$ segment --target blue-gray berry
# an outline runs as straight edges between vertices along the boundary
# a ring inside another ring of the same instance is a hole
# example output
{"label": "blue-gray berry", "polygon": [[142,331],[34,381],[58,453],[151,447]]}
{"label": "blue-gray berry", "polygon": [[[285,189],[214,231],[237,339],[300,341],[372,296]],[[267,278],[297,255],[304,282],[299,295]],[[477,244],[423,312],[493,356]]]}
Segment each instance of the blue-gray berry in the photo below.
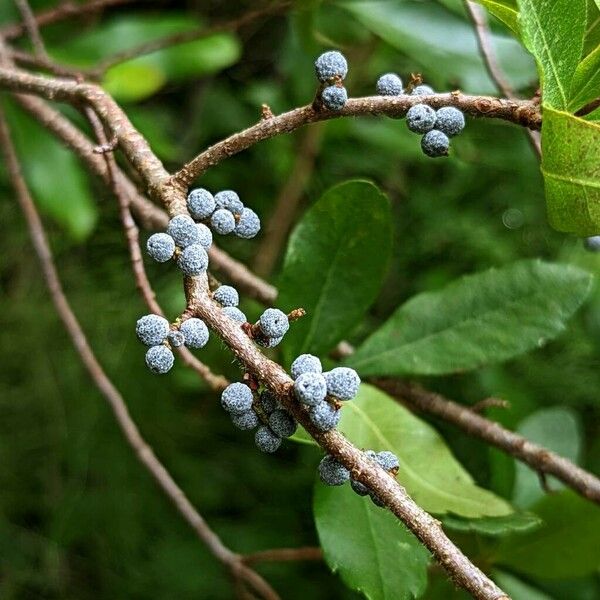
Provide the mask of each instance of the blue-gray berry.
{"label": "blue-gray berry", "polygon": [[327,385],[323,376],[318,373],[304,373],[297,378],[294,383],[294,391],[297,399],[301,402],[309,406],[314,406],[323,401],[327,394]]}
{"label": "blue-gray berry", "polygon": [[234,414],[241,414],[249,410],[251,410],[253,401],[253,394],[250,388],[246,385],[239,382],[229,384],[221,394],[221,406],[228,412]]}
{"label": "blue-gray berry", "polygon": [[211,215],[211,226],[214,230],[216,232],[222,235],[226,235],[234,231],[236,224],[234,214],[226,209],[218,209]]}
{"label": "blue-gray berry", "polygon": [[315,62],[315,70],[317,77],[322,83],[326,83],[336,77],[343,79],[346,77],[348,69],[347,61],[343,55],[338,51],[329,51],[320,55]]}
{"label": "blue-gray berry", "polygon": [[182,322],[180,329],[185,339],[185,345],[190,348],[201,348],[205,346],[209,338],[209,331],[204,321],[198,318],[190,318]]}
{"label": "blue-gray berry", "polygon": [[254,341],[259,345],[265,348],[273,348],[280,344],[283,339],[283,336],[274,338],[266,337],[255,337]]}
{"label": "blue-gray berry", "polygon": [[225,190],[217,193],[214,198],[218,209],[225,209],[236,215],[240,215],[244,208],[244,206],[237,193],[232,190]]}
{"label": "blue-gray berry", "polygon": [[335,428],[339,423],[341,416],[341,411],[335,408],[325,400],[322,400],[310,408],[309,416],[312,423],[321,431],[325,432]]}
{"label": "blue-gray berry", "polygon": [[256,236],[260,230],[261,224],[259,217],[252,209],[247,208],[243,208],[236,226],[234,230],[235,235],[243,239],[250,239]]}
{"label": "blue-gray berry", "polygon": [[413,89],[411,94],[416,96],[429,95],[435,94],[435,91],[430,86],[426,85],[418,85]]}
{"label": "blue-gray berry", "polygon": [[376,460],[379,465],[386,471],[393,471],[399,469],[399,461],[397,457],[393,452],[389,451],[381,451],[376,454]]}
{"label": "blue-gray berry", "polygon": [[177,262],[178,266],[183,273],[188,276],[197,276],[203,274],[207,269],[209,262],[208,256],[205,249],[199,244],[192,244],[184,249],[179,256]]}
{"label": "blue-gray berry", "polygon": [[247,321],[246,315],[242,311],[236,307],[224,307],[222,310],[223,313],[233,320],[237,321],[241,323],[246,323]]}
{"label": "blue-gray berry", "polygon": [[327,385],[327,393],[340,400],[350,400],[355,397],[358,391],[360,383],[360,379],[355,370],[347,367],[337,367],[323,374]]}
{"label": "blue-gray berry", "polygon": [[283,438],[292,436],[297,431],[297,424],[293,416],[287,411],[283,409],[275,409],[269,416],[269,426],[275,434]]}
{"label": "blue-gray berry", "polygon": [[294,360],[291,366],[291,375],[294,380],[304,373],[322,373],[322,367],[321,362],[318,357],[310,354],[302,354]]}
{"label": "blue-gray berry", "polygon": [[236,289],[231,286],[226,285],[222,285],[213,292],[213,299],[217,302],[224,307],[234,307],[238,306],[239,302],[239,295]]}
{"label": "blue-gray berry", "polygon": [[262,426],[256,431],[255,438],[256,445],[262,452],[269,453],[274,453],[280,446],[283,439],[268,428],[270,427]]}
{"label": "blue-gray berry", "polygon": [[285,335],[289,328],[289,321],[287,315],[280,310],[275,308],[267,308],[260,317],[258,324],[263,334],[268,337],[277,338]]}
{"label": "blue-gray berry", "polygon": [[352,490],[360,496],[365,496],[369,494],[369,489],[365,485],[358,481],[351,479],[350,483]]}
{"label": "blue-gray berry", "polygon": [[265,413],[269,415],[279,407],[279,404],[276,396],[269,390],[266,389],[261,392],[259,399],[260,405]]}
{"label": "blue-gray berry", "polygon": [[335,111],[341,110],[345,105],[348,99],[347,92],[343,86],[332,85],[325,88],[322,92],[321,96],[324,106],[330,110]]}
{"label": "blue-gray berry", "polygon": [[175,242],[169,234],[165,233],[155,233],[147,239],[147,244],[146,246],[148,255],[157,262],[162,263],[166,262],[172,258],[175,251]]}
{"label": "blue-gray berry", "polygon": [[465,118],[463,113],[455,107],[450,106],[446,107],[442,107],[436,111],[436,118],[435,129],[441,131],[449,137],[458,135],[465,128]]}
{"label": "blue-gray berry", "polygon": [[231,420],[234,426],[242,430],[249,430],[253,429],[259,425],[259,419],[255,412],[251,409],[242,413],[236,414],[231,414]]}
{"label": "blue-gray berry", "polygon": [[398,96],[403,94],[403,86],[400,77],[394,73],[387,73],[378,78],[376,86],[377,93],[380,95],[389,96]]}
{"label": "blue-gray berry", "polygon": [[156,346],[163,343],[169,332],[169,323],[164,317],[154,314],[150,314],[142,317],[136,322],[136,333],[139,340],[146,346]]}
{"label": "blue-gray berry", "polygon": [[172,347],[182,347],[185,343],[185,336],[180,330],[176,330],[169,331],[167,339]]}
{"label": "blue-gray berry", "polygon": [[193,218],[198,220],[202,220],[208,218],[213,213],[216,208],[216,203],[212,194],[207,189],[199,188],[191,191],[187,198],[187,208]]}
{"label": "blue-gray berry", "polygon": [[345,467],[336,459],[332,455],[327,455],[319,462],[318,469],[320,480],[325,484],[331,486],[338,486],[342,485],[351,478],[349,470]]}
{"label": "blue-gray berry", "polygon": [[196,226],[198,230],[198,243],[207,250],[211,247],[213,240],[212,232],[207,226],[202,223],[198,223]]}
{"label": "blue-gray berry", "polygon": [[424,135],[421,140],[421,146],[424,153],[428,156],[433,158],[447,156],[450,144],[449,139],[443,132],[434,129]]}
{"label": "blue-gray berry", "polygon": [[600,234],[595,236],[591,236],[584,239],[584,246],[588,251],[595,252],[600,252]]}
{"label": "blue-gray berry", "polygon": [[426,133],[434,128],[436,121],[436,111],[428,105],[422,104],[416,104],[409,109],[406,114],[406,123],[409,130],[415,133],[423,134]]}
{"label": "blue-gray berry", "polygon": [[157,374],[165,374],[171,369],[174,363],[174,355],[170,349],[163,345],[157,345],[149,348],[146,354],[145,359],[146,364],[151,371]]}
{"label": "blue-gray berry", "polygon": [[380,499],[374,492],[369,491],[369,496],[371,500],[376,506],[381,507],[385,507],[385,502]]}
{"label": "blue-gray berry", "polygon": [[185,248],[193,244],[199,243],[199,233],[195,222],[190,216],[181,214],[182,215],[177,215],[170,220],[167,227],[167,232],[174,240],[176,245],[181,248]]}

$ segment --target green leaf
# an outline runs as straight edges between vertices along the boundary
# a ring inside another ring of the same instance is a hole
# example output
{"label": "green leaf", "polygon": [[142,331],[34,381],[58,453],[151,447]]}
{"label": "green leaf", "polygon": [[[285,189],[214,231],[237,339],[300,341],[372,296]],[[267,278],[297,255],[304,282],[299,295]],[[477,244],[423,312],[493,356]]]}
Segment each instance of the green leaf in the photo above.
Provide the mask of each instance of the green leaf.
{"label": "green leaf", "polygon": [[90,235],[97,221],[98,211],[86,176],[74,154],[66,148],[27,114],[7,103],[7,109],[12,127],[11,132],[19,155],[22,159],[22,166],[25,178],[31,189],[34,200],[44,214],[51,217],[77,241],[83,241]]}
{"label": "green leaf", "polygon": [[427,511],[438,514],[452,513],[466,517],[500,516],[512,513],[510,505],[490,492],[475,485],[471,477],[454,457],[442,439],[435,430],[387,395],[373,386],[362,384],[358,395],[353,401],[345,403],[339,429],[355,446],[376,450],[390,450],[398,456],[400,463],[398,479],[415,501]]}
{"label": "green leaf", "polygon": [[579,577],[595,572],[600,568],[600,507],[568,491],[545,496],[533,509],[544,521],[544,526],[533,532],[507,538],[502,541],[498,549],[497,560],[500,564],[506,565],[518,572],[537,577],[552,579]]}
{"label": "green leaf", "polygon": [[103,85],[106,91],[122,102],[133,102],[141,100],[151,96],[155,93],[162,87],[166,80],[165,76],[162,70],[144,62],[136,61],[129,61],[111,68],[107,73],[104,80]]}
{"label": "green leaf", "polygon": [[391,249],[391,216],[388,199],[372,183],[354,180],[335,186],[325,193],[305,215],[291,236],[286,255],[281,279],[278,303],[285,311],[302,306],[308,314],[293,325],[285,340],[285,351],[290,360],[302,352],[323,353],[330,349],[358,323],[378,293],[387,265]]}
{"label": "green leaf", "polygon": [[569,107],[571,83],[576,69],[582,55],[587,12],[585,0],[519,0],[519,21],[524,42],[536,59],[541,76],[544,104],[559,109],[565,109]]}
{"label": "green leaf", "polygon": [[544,178],[548,217],[552,226],[560,231],[572,232],[582,236],[599,234],[600,230],[600,173],[598,169],[600,141],[600,126],[567,113],[558,111],[545,106],[542,139],[542,171]]}
{"label": "green leaf", "polygon": [[590,289],[591,275],[572,266],[545,263],[538,261],[522,261],[506,267],[460,278],[440,291],[421,293],[404,304],[345,361],[363,375],[378,376],[406,374],[438,375],[464,371],[515,357],[552,339],[564,330],[566,321],[582,303]]}
{"label": "green leaf", "polygon": [[[443,85],[459,85],[463,90],[474,93],[494,93],[496,89],[485,68],[471,24],[434,3],[374,1],[345,2],[344,8],[349,11],[366,27],[394,48],[417,59],[426,76],[436,74],[443,79]],[[529,84],[535,76],[535,65],[521,45],[514,38],[491,33],[490,38],[500,63],[514,85],[518,88]]]}
{"label": "green leaf", "polygon": [[541,591],[520,580],[511,574],[502,571],[496,570],[493,573],[493,580],[514,600],[553,600],[552,598]]}
{"label": "green leaf", "polygon": [[[579,427],[576,413],[567,407],[555,407],[537,411],[525,419],[516,430],[529,441],[540,444],[577,464],[581,446]],[[537,473],[522,463],[517,461],[513,497],[513,503],[522,508],[527,508],[546,495],[540,485]],[[565,487],[560,481],[553,477],[548,477],[549,486],[553,491]]]}
{"label": "green leaf", "polygon": [[326,562],[333,571],[339,573],[343,581],[351,588],[361,592],[370,600],[410,600],[419,596],[424,592],[427,584],[427,566],[431,556],[425,548],[390,511],[377,507],[367,498],[361,497],[352,492],[348,485],[336,488],[328,487],[317,481],[314,496],[314,512],[317,531]]}
{"label": "green leaf", "polygon": [[485,7],[488,11],[502,22],[514,32],[518,36],[520,35],[520,31],[518,23],[518,8],[516,0],[474,0]]}
{"label": "green leaf", "polygon": [[600,96],[600,44],[583,60],[579,64],[575,72],[572,83],[571,96],[569,107],[574,112]]}
{"label": "green leaf", "polygon": [[454,515],[447,515],[442,518],[444,526],[452,530],[462,532],[472,532],[489,536],[502,536],[512,532],[523,532],[535,529],[542,525],[542,521],[537,515],[527,512],[516,512],[508,515],[496,517],[488,517],[477,519],[468,519]]}

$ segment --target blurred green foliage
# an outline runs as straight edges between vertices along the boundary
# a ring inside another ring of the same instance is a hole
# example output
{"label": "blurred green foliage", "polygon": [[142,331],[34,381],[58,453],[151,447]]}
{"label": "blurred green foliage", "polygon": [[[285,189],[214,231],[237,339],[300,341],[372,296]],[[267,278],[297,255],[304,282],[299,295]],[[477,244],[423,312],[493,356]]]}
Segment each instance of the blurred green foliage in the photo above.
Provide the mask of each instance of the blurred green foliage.
{"label": "blurred green foliage", "polygon": [[[51,305],[19,211],[0,166],[0,318],[3,327],[0,346],[0,597],[8,599],[187,598],[231,598],[233,592],[226,573],[194,536],[132,456],[101,397],[87,378]],[[15,106],[10,105],[10,118],[27,177],[46,222],[65,289],[99,357],[124,396],[145,437],[210,524],[236,552],[248,552],[273,547],[317,544],[312,512],[312,487],[319,454],[312,446],[287,443],[276,456],[259,455],[250,436],[234,430],[213,393],[179,363],[167,378],[153,378],[143,366],[143,351],[135,340],[133,322],[146,311],[133,284],[115,201],[102,186]],[[436,88],[487,94],[493,90],[459,0],[297,4],[294,9],[250,24],[236,33],[221,34],[121,65],[109,72],[107,83],[168,168],[174,168],[209,144],[257,121],[264,101],[277,112],[310,102],[315,90],[312,60],[322,49],[339,46],[349,58],[348,89],[353,96],[372,94],[376,78],[385,71],[419,72]],[[421,155],[418,142],[401,121],[380,117],[327,122],[313,174],[303,194],[303,211],[333,185],[354,177],[373,180],[392,199],[393,257],[376,303],[352,330],[351,342],[360,342],[415,293],[440,289],[460,275],[506,265],[520,258],[543,258],[600,273],[600,255],[585,252],[577,239],[552,231],[546,221],[542,177],[523,131],[504,122],[471,120],[447,161],[429,161]],[[511,410],[491,409],[488,415],[551,446],[556,437],[567,438],[567,449],[585,468],[600,474],[600,422],[597,396],[600,384],[600,290],[596,283],[592,295],[558,339],[510,362],[441,378],[424,378],[424,384],[466,404],[494,395],[511,401]],[[556,526],[495,537],[456,526],[452,530],[455,541],[519,600],[590,600],[600,597],[598,566],[575,554],[564,555],[560,570],[552,559],[569,547],[591,548],[600,544],[596,508],[566,492],[540,499],[518,504]],[[105,17],[57,24],[43,29],[51,52],[72,65],[84,65],[157,35],[238,17],[256,4],[190,1],[112,8]],[[304,131],[266,141],[212,169],[201,181],[208,189],[234,188],[267,222],[279,190],[289,177]],[[443,423],[431,421],[476,483],[509,501],[531,498],[530,480],[511,459]],[[258,567],[285,598],[356,598],[322,563],[282,563]],[[493,21],[494,41],[515,88],[530,97],[538,86],[532,60],[499,21]],[[175,316],[184,300],[176,274],[160,265],[146,265],[164,309]],[[220,343],[213,339],[201,356],[215,370],[235,379],[240,372]],[[434,600],[465,597],[434,570],[424,597]],[[259,244],[224,238],[222,247],[251,265]],[[529,565],[515,551],[525,540],[545,553]],[[17,19],[11,2],[1,2],[0,23]],[[493,3],[511,25],[512,1]],[[253,318],[261,312],[258,304],[244,300],[242,308]],[[55,3],[31,2],[37,10]],[[584,518],[563,521],[562,513]]]}

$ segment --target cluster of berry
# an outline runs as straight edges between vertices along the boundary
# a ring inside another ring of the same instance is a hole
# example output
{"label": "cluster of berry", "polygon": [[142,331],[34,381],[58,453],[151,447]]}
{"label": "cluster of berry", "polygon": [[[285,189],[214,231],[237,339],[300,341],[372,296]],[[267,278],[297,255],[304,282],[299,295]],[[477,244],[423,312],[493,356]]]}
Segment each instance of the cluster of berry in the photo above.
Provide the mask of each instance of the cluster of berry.
{"label": "cluster of berry", "polygon": [[222,285],[213,292],[212,298],[222,307],[222,312],[232,319],[242,324],[247,322],[246,315],[238,308],[239,300],[239,295],[236,289],[231,286]]}
{"label": "cluster of berry", "polygon": [[[351,487],[354,492],[361,496],[369,496],[376,506],[384,506],[384,503],[366,486],[360,482],[351,478],[350,473],[344,466],[331,455],[327,455],[321,461],[318,467],[319,476],[322,482],[327,485],[334,486],[339,486],[350,480]],[[366,458],[373,461],[393,476],[397,475],[399,468],[399,461],[396,455],[390,451],[386,451],[376,452],[372,450],[365,450],[364,454]]]}
{"label": "cluster of berry", "polygon": [[[464,129],[465,121],[463,113],[454,107],[443,107],[437,110],[425,104],[416,104],[409,109],[406,115],[406,122],[409,130],[422,135],[421,146],[424,153],[430,157],[436,157],[447,156],[450,144],[450,138],[457,135]],[[376,87],[378,94],[388,96],[398,96],[404,93],[402,82],[399,76],[394,73],[388,73],[381,76],[378,81]],[[431,87],[426,85],[418,85],[412,90],[411,95],[418,96],[430,95],[435,93]]]}
{"label": "cluster of berry", "polygon": [[259,394],[243,383],[238,382],[229,385],[223,392],[221,396],[221,403],[223,407],[230,415],[233,424],[241,430],[252,430],[256,428],[255,439],[256,446],[262,451],[268,453],[274,453],[280,446],[283,438],[292,436],[297,428],[297,424],[293,416],[278,404],[276,397],[270,391],[265,389]]}
{"label": "cluster of berry", "polygon": [[339,401],[347,401],[353,399],[358,391],[360,380],[359,376],[353,369],[345,367],[337,367],[323,374],[319,358],[309,354],[303,354],[295,359],[291,367],[291,374],[294,381],[294,392],[297,400],[308,407],[310,420],[319,431],[328,431],[336,427],[340,419]]}
{"label": "cluster of berry", "polygon": [[199,276],[207,270],[209,260],[207,252],[213,241],[211,230],[206,223],[217,233],[224,235],[232,233],[247,240],[253,237],[260,231],[260,220],[254,211],[245,207],[236,192],[229,190],[219,192],[214,196],[205,189],[200,188],[191,191],[187,199],[187,206],[191,215],[177,215],[169,221],[166,233],[155,233],[147,240],[147,251],[150,257],[163,264],[175,257],[180,268],[186,276]]}
{"label": "cluster of berry", "polygon": [[321,99],[324,106],[330,110],[337,111],[341,110],[347,102],[348,96],[343,83],[348,71],[348,66],[345,58],[339,51],[329,51],[320,55],[315,62],[315,70],[317,78],[322,83],[321,95]]}
{"label": "cluster of berry", "polygon": [[136,332],[138,339],[149,348],[145,357],[146,364],[151,371],[158,374],[167,373],[172,367],[174,363],[172,348],[183,346],[190,348],[201,348],[205,346],[209,338],[209,332],[207,326],[200,318],[189,318],[181,322],[171,325],[162,315],[150,314],[142,317],[137,321]]}

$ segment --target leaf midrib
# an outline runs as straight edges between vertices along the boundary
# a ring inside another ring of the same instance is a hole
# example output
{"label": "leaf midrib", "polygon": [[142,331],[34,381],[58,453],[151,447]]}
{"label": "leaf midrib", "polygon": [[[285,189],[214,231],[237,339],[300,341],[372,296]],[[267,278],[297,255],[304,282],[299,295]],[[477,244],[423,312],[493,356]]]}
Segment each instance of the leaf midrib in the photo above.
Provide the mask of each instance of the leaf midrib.
{"label": "leaf midrib", "polygon": [[479,314],[475,317],[469,317],[453,323],[449,326],[437,330],[419,338],[372,355],[371,358],[361,361],[357,361],[354,365],[365,365],[377,361],[391,353],[396,353],[400,349],[408,348],[412,345],[423,342],[429,339],[443,334],[452,329],[472,322],[476,322],[501,311],[505,310],[506,308],[516,304],[520,304],[524,301],[531,300],[544,295],[542,292],[533,292],[535,293],[525,295],[504,304],[493,310],[489,310]]}

